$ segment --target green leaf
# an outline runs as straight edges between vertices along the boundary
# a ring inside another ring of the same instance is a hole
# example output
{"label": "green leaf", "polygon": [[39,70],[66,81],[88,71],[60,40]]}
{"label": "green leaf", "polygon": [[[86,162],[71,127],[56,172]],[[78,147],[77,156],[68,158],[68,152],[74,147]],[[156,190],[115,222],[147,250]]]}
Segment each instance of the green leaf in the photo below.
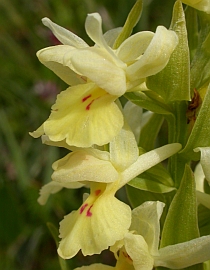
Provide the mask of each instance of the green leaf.
{"label": "green leaf", "polygon": [[201,236],[208,235],[210,235],[210,213],[209,209],[204,206],[201,204],[199,204],[198,209],[198,221],[200,233]]}
{"label": "green leaf", "polygon": [[168,171],[161,162],[151,168],[140,175],[142,179],[143,178],[146,178],[160,183],[171,188],[174,188],[174,183]]}
{"label": "green leaf", "polygon": [[117,38],[114,44],[113,49],[117,49],[122,43],[125,40],[130,36],[134,27],[135,27],[139,20],[142,12],[142,0],[137,0],[137,1],[133,7],[128,15],[128,16],[121,32]]}
{"label": "green leaf", "polygon": [[[143,190],[135,188],[129,185],[126,185],[126,190],[128,199],[132,207],[134,208],[140,205],[146,201],[161,201],[166,203],[165,197],[164,195],[166,194],[159,193],[155,193],[148,191]],[[171,193],[166,193],[169,194]]]}
{"label": "green leaf", "polygon": [[199,153],[196,153],[192,150],[198,147],[206,147],[210,145],[210,135],[209,137],[210,131],[210,105],[209,107],[210,101],[210,83],[207,90],[207,91],[197,118],[191,133],[188,139],[187,143],[185,147],[180,153],[185,159],[192,160],[198,160],[199,158]]}
{"label": "green leaf", "polygon": [[163,247],[191,240],[195,238],[199,237],[199,234],[197,218],[197,203],[196,196],[195,183],[194,176],[189,166],[186,164],[185,170],[180,187],[173,199],[171,204],[164,224],[161,241],[161,247]]}
{"label": "green leaf", "polygon": [[204,188],[204,192],[208,194],[210,194],[210,185],[209,185],[207,180],[205,178],[204,181],[204,186],[203,184]]}
{"label": "green leaf", "polygon": [[190,62],[188,42],[187,35],[186,25],[184,12],[182,6],[182,1],[177,1],[174,6],[172,22],[171,23],[171,30],[175,31],[179,39],[179,42],[176,48],[172,54],[168,63],[166,67],[160,72],[154,76],[148,77],[147,82],[147,87],[152,90],[159,94],[165,101],[167,103],[178,100],[190,100]]}
{"label": "green leaf", "polygon": [[210,32],[204,41],[202,45],[202,47],[209,55],[210,53]]}
{"label": "green leaf", "polygon": [[194,55],[198,45],[198,26],[197,13],[196,9],[193,8],[189,6],[188,5],[185,12],[186,20],[186,24],[188,36],[188,41],[190,53],[190,58],[192,59]]}
{"label": "green leaf", "polygon": [[[143,92],[129,92],[131,93],[126,93],[124,96],[129,100],[135,104],[147,110],[154,112],[158,114],[163,114],[172,115],[172,113],[170,107],[165,104],[161,102],[159,96],[157,96],[157,99],[152,99],[156,97],[155,96],[149,97]],[[151,91],[146,91],[149,92]]]}
{"label": "green leaf", "polygon": [[157,193],[167,193],[172,191],[176,189],[173,187],[166,186],[162,184],[152,180],[146,178],[140,177],[136,177],[128,183],[128,185],[138,189],[152,192]]}
{"label": "green leaf", "polygon": [[[47,225],[48,228],[55,241],[57,247],[58,247],[60,239],[58,238],[58,234],[59,234],[58,230],[52,223],[48,222]],[[59,256],[58,256],[61,269],[62,270],[68,270],[67,264],[66,261]]]}

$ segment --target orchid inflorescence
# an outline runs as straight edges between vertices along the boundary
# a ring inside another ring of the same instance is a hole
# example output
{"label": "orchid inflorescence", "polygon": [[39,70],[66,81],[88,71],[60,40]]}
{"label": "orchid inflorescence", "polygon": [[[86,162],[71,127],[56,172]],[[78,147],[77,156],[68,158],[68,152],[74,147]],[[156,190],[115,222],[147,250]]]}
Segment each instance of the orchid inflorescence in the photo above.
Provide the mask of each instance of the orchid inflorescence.
{"label": "orchid inflorescence", "polygon": [[[84,195],[83,202],[79,208],[64,217],[60,224],[60,242],[58,248],[59,257],[68,260],[81,251],[84,256],[98,254],[107,249],[114,253],[116,260],[116,266],[97,264],[81,267],[76,269],[122,269],[149,270],[159,266],[171,269],[181,269],[194,265],[200,268],[205,261],[206,269],[210,269],[210,225],[209,210],[203,213],[202,209],[210,209],[210,191],[205,187],[210,185],[210,73],[209,69],[210,43],[210,0],[192,1],[175,1],[170,28],[158,26],[155,32],[143,31],[131,35],[132,30],[139,20],[142,10],[142,1],[138,0],[132,9],[123,27],[112,29],[105,33],[102,32],[102,19],[98,13],[88,14],[85,24],[86,33],[95,44],[90,46],[78,36],[56,24],[46,17],[42,23],[50,29],[61,44],[39,50],[37,55],[41,63],[50,69],[67,84],[68,88],[59,94],[48,119],[35,131],[30,133],[35,138],[41,137],[43,143],[47,145],[66,148],[70,153],[53,163],[52,181],[41,188],[38,202],[44,206],[50,196],[64,188],[75,189],[86,187],[90,189],[90,193]],[[168,141],[164,146],[158,139],[163,123],[167,123]],[[116,192],[126,185],[129,205],[116,197]],[[206,216],[205,230],[198,220],[199,213]],[[196,34],[194,18],[200,19]]]}

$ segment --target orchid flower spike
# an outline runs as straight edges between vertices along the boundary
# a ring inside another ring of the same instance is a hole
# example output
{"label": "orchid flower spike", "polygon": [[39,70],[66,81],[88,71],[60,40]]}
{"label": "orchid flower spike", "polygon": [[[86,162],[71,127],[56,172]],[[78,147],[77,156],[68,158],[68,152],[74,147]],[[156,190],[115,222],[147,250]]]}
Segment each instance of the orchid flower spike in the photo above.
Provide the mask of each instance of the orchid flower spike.
{"label": "orchid flower spike", "polygon": [[84,255],[98,254],[103,250],[111,246],[117,241],[123,239],[129,228],[131,223],[131,211],[130,207],[116,198],[114,193],[136,176],[177,152],[182,147],[178,143],[166,145],[146,153],[139,156],[137,144],[134,135],[128,127],[124,126],[120,133],[110,143],[109,148],[110,152],[94,149],[79,149],[74,151],[53,164],[54,171],[52,175],[53,182],[60,183],[65,186],[68,183],[76,183],[90,185],[90,194],[84,201],[80,208],[64,217],[60,224],[60,233],[61,241],[59,245],[58,252],[61,257],[66,259],[71,258],[76,255],[80,249]]}

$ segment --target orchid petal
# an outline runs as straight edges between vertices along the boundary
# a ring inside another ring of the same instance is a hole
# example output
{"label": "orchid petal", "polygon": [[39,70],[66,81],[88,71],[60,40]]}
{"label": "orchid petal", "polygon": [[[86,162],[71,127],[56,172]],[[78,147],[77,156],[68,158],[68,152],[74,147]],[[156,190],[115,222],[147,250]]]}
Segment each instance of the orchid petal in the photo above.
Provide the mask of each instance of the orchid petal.
{"label": "orchid petal", "polygon": [[124,171],[122,172],[121,177],[122,177],[121,182],[121,186],[125,185],[127,183],[134,178],[143,172],[154,166],[162,161],[167,158],[171,156],[177,152],[181,149],[181,144],[177,143],[172,143],[174,144],[169,144],[153,150],[141,155],[137,160],[135,163],[134,163]]}
{"label": "orchid petal", "polygon": [[147,243],[141,235],[134,235],[130,233],[127,233],[125,237],[125,248],[128,254],[133,261],[133,263],[135,270],[143,270],[141,269],[147,270],[151,270],[153,269],[154,261],[153,257],[150,254]]}
{"label": "orchid petal", "polygon": [[154,35],[154,33],[153,32],[145,31],[144,32],[140,32],[135,34],[131,36],[122,43],[118,49],[117,48],[116,54],[121,60],[127,63],[128,63],[135,60],[136,59],[144,53],[151,41]]}
{"label": "orchid petal", "polygon": [[68,66],[65,66],[64,61],[64,57],[66,53],[69,57],[74,53],[75,49],[75,48],[65,45],[56,45],[58,46],[49,47],[41,50],[37,52],[37,56],[40,62],[43,64],[52,71],[65,82],[69,85],[74,85],[84,83],[85,81]]}
{"label": "orchid petal", "polygon": [[[117,270],[135,270],[134,265],[133,267],[133,262],[129,255],[127,253],[124,247],[120,249],[118,254],[115,254],[115,255],[117,258],[117,262],[115,268]],[[110,249],[112,252],[112,247]],[[119,240],[118,242],[120,242]]]}
{"label": "orchid petal", "polygon": [[123,109],[124,115],[135,136],[136,141],[139,142],[141,127],[142,111],[143,111],[141,107],[136,105],[130,101],[128,101],[125,105]]}
{"label": "orchid petal", "polygon": [[126,92],[135,92],[139,90],[140,92],[141,90],[140,84],[141,86],[144,82],[145,84],[145,78],[139,78],[139,79],[132,81],[127,80],[127,85],[126,83],[127,88]]}
{"label": "orchid petal", "polygon": [[44,135],[41,136],[42,143],[50,146],[62,147],[72,151],[77,150],[77,148],[73,146],[69,146],[66,142],[65,140],[56,142],[50,140],[48,136]]}
{"label": "orchid petal", "polygon": [[112,95],[120,96],[124,94],[126,90],[126,75],[124,69],[123,69],[115,64],[110,56],[104,49],[97,48],[93,48],[80,50],[76,52],[71,59],[71,63],[76,72],[83,75],[87,77],[94,82],[100,87],[105,90]]}
{"label": "orchid petal", "polygon": [[43,18],[42,21],[44,25],[48,27],[60,42],[65,45],[69,45],[74,47],[77,48],[82,48],[89,47],[87,43],[79,37],[66,29],[54,23],[48,18]]}
{"label": "orchid petal", "polygon": [[139,153],[137,144],[133,133],[130,129],[129,127],[125,122],[124,126],[118,134],[110,143],[110,160],[112,163],[118,170],[123,171],[137,160],[138,156]]}
{"label": "orchid petal", "polygon": [[209,260],[210,240],[210,236],[202,236],[204,237],[197,238],[187,242],[181,243],[174,245],[167,246],[159,250],[159,256],[155,257],[155,262],[154,266],[163,266],[171,269],[181,269]]}
{"label": "orchid petal", "polygon": [[154,113],[150,111],[146,111],[145,113],[144,111],[141,121],[141,128],[144,127],[145,123],[146,125],[147,123],[154,114]]}
{"label": "orchid petal", "polygon": [[63,158],[53,163],[52,167],[54,171],[51,178],[55,181],[63,183],[73,182],[80,181],[91,181],[98,182],[109,183],[113,182],[118,179],[118,173],[109,160],[109,153],[104,151],[100,151],[96,149],[89,149],[85,150],[81,150],[75,151],[69,154]]}
{"label": "orchid petal", "polygon": [[96,13],[91,13],[93,14],[88,14],[87,19],[86,17],[85,28],[88,35],[95,43],[96,44],[100,47],[107,49],[108,47],[103,35],[102,28],[102,20],[100,14]]}
{"label": "orchid petal", "polygon": [[204,183],[205,177],[200,161],[196,166],[194,171],[194,175],[196,184],[196,190],[202,192],[204,192]]}
{"label": "orchid petal", "polygon": [[154,255],[158,254],[159,241],[160,233],[160,225],[159,225],[161,214],[162,216],[163,209],[165,204],[159,201],[155,202],[150,201],[144,203],[132,211],[132,223],[130,229],[130,231],[134,231],[133,230],[139,234],[144,237],[144,238],[147,243],[149,251],[152,255]]}
{"label": "orchid petal", "polygon": [[116,28],[109,30],[108,31],[104,33],[104,38],[108,46],[112,48],[116,39],[121,32],[122,31],[122,27],[117,27],[119,28]]}
{"label": "orchid petal", "polygon": [[198,147],[193,150],[196,152],[200,151],[201,153],[201,157],[200,162],[203,169],[203,171],[207,181],[208,181],[208,182],[210,186],[210,164],[209,160],[210,152],[210,147]]}
{"label": "orchid petal", "polygon": [[196,165],[194,173],[196,185],[196,195],[198,203],[199,205],[199,203],[210,209],[210,195],[205,193],[204,189],[204,185],[205,177],[201,163],[200,162]]}
{"label": "orchid petal", "polygon": [[130,207],[114,197],[114,193],[116,192],[116,186],[112,184],[107,184],[111,185],[108,191],[102,189],[107,185],[102,184],[94,184],[94,188],[92,188],[90,196],[87,199],[79,209],[64,217],[64,220],[60,224],[60,237],[62,238],[58,250],[58,254],[65,259],[72,258],[81,249],[83,255],[99,254],[102,250],[106,249],[117,241],[123,238],[130,225],[131,219],[131,211]]}
{"label": "orchid petal", "polygon": [[207,208],[210,209],[210,195],[203,192],[201,192],[197,190],[196,193],[198,203],[199,203],[203,205]]}
{"label": "orchid petal", "polygon": [[[79,147],[89,147],[94,144],[103,145],[111,141],[112,138],[118,134],[123,125],[123,117],[118,107],[113,101],[117,98],[110,95],[101,89],[96,87],[95,84],[90,83],[88,84],[78,85],[69,88],[58,95],[56,103],[52,107],[52,111],[50,116],[43,124],[44,131],[51,141],[63,141],[65,138],[67,144]],[[41,130],[39,129],[31,134],[35,136],[39,135]]]}
{"label": "orchid petal", "polygon": [[85,185],[84,184],[78,183],[65,183],[65,184],[52,181],[42,187],[40,190],[40,195],[38,199],[39,204],[42,205],[46,204],[46,203],[48,199],[51,194],[54,194],[58,192],[63,188],[67,188],[74,189],[80,188]]}
{"label": "orchid petal", "polygon": [[171,54],[175,48],[178,43],[178,39],[176,33],[170,30],[167,30],[166,28],[162,26],[158,26],[155,34],[151,42],[145,52],[139,60],[127,68],[127,73],[128,77],[131,81],[136,80],[140,78],[145,78],[147,77],[155,74],[162,70],[167,64],[169,60]]}
{"label": "orchid petal", "polygon": [[43,135],[44,133],[44,128],[43,123],[36,131],[30,132],[29,133],[32,137],[37,138]]}
{"label": "orchid petal", "polygon": [[102,21],[101,16],[97,13],[91,13],[93,14],[88,14],[85,24],[86,31],[89,37],[100,47],[105,49],[110,55],[116,63],[120,63],[120,61],[116,56],[114,52],[107,44],[104,37],[102,30]]}

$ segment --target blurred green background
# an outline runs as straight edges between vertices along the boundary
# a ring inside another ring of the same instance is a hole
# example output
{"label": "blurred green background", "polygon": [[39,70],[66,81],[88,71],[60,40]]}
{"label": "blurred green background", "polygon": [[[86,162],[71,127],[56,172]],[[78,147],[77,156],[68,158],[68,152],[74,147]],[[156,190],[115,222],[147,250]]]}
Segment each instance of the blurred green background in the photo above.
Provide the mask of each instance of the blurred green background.
{"label": "blurred green background", "polygon": [[[79,207],[82,201],[83,190],[63,190],[50,198],[46,206],[40,206],[37,202],[40,187],[50,181],[52,162],[61,157],[65,154],[64,150],[42,145],[40,139],[34,139],[29,136],[29,131],[35,130],[48,117],[51,106],[55,100],[57,94],[67,86],[49,70],[42,65],[36,58],[36,51],[47,46],[56,45],[57,41],[46,27],[42,25],[41,18],[48,17],[58,24],[72,31],[92,44],[84,31],[84,24],[87,13],[99,12],[103,19],[104,31],[114,27],[122,26],[129,11],[135,2],[134,0],[35,0],[28,1],[24,0],[0,0],[0,61],[1,65],[0,72],[0,161],[0,270],[29,270],[33,269],[46,270],[60,269],[54,241],[46,225],[48,221],[57,226],[64,215]],[[167,1],[157,0],[145,0],[143,14],[141,19],[134,31],[145,30],[155,31],[157,25],[163,25],[169,27],[174,0]],[[104,251],[102,255],[84,258],[80,253],[73,259],[68,261],[69,269],[101,260],[111,264],[113,259]]]}

